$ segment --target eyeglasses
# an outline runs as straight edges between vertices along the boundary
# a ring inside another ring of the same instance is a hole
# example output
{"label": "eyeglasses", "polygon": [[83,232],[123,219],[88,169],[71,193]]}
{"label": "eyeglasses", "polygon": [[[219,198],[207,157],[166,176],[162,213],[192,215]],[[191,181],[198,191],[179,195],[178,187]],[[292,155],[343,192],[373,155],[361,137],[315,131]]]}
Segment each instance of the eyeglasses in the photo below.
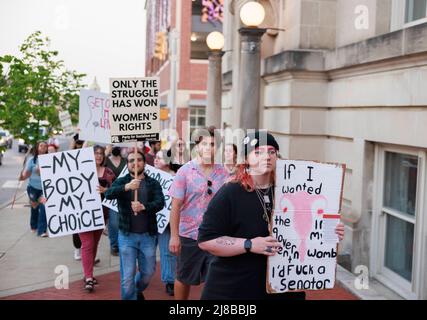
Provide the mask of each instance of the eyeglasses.
{"label": "eyeglasses", "polygon": [[207,190],[207,194],[210,195],[214,192],[213,191],[211,187],[212,187],[212,181],[208,180],[207,183],[208,188]]}

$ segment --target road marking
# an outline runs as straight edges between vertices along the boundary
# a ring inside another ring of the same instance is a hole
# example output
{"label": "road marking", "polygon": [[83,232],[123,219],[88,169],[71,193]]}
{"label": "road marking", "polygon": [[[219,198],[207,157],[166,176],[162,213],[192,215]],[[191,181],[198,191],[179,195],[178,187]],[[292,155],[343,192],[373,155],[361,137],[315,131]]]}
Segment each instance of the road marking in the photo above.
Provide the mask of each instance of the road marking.
{"label": "road marking", "polygon": [[23,183],[23,181],[15,180],[7,180],[2,186],[2,188],[21,188],[21,187]]}

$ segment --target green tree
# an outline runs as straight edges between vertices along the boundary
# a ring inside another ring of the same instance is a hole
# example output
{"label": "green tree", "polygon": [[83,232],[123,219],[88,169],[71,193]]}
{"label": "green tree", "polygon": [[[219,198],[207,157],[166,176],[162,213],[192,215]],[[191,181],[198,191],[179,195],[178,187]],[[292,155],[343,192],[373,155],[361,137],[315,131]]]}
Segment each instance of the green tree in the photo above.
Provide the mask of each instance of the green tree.
{"label": "green tree", "polygon": [[[66,69],[63,61],[58,59],[58,51],[51,50],[49,38],[42,36],[41,32],[37,31],[29,36],[20,47],[20,57],[8,55],[0,57],[0,114],[1,126],[11,131],[14,136],[24,139],[26,143],[32,144],[38,140],[46,139],[50,132],[60,127],[58,112],[62,110],[68,110],[74,124],[78,122],[78,116],[79,90],[83,87],[81,82],[85,74],[80,74]],[[47,135],[42,135],[40,129],[45,121],[49,122]]]}

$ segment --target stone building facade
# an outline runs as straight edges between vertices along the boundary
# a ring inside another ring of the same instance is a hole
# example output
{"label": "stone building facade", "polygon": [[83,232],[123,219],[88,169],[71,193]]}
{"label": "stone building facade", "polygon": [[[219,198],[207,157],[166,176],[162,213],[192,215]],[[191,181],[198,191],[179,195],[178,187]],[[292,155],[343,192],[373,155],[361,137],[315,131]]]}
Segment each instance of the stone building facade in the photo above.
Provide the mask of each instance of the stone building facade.
{"label": "stone building facade", "polygon": [[[279,141],[282,156],[286,158],[345,163],[347,165],[342,212],[347,234],[340,246],[340,264],[354,272],[358,266],[368,266],[369,276],[405,299],[427,299],[427,190],[426,186],[427,128],[427,0],[260,0],[266,11],[266,18],[260,27],[271,28],[262,38],[261,53],[261,94],[259,114],[259,127],[269,129]],[[238,12],[246,0],[224,0],[224,26],[225,44],[223,62],[222,122],[224,127],[239,128],[239,68],[243,68],[239,60],[240,46],[238,29],[242,26]]]}

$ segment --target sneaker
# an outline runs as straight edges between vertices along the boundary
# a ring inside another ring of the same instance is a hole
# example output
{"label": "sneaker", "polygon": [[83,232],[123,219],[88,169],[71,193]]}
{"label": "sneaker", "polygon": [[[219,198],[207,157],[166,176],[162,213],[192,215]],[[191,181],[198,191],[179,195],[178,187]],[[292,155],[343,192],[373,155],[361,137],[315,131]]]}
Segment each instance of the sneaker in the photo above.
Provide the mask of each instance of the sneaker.
{"label": "sneaker", "polygon": [[172,283],[167,283],[166,286],[166,291],[169,296],[174,296],[174,284]]}
{"label": "sneaker", "polygon": [[48,236],[48,233],[44,232],[46,233],[41,234],[40,237],[45,238],[49,237]]}
{"label": "sneaker", "polygon": [[33,233],[36,233],[37,231],[37,229],[31,229],[32,234]]}
{"label": "sneaker", "polygon": [[92,292],[94,289],[94,284],[92,279],[88,279],[90,280],[85,280],[85,282],[84,289],[89,292]]}
{"label": "sneaker", "polygon": [[74,252],[74,259],[77,260],[81,260],[81,249],[75,249]]}

